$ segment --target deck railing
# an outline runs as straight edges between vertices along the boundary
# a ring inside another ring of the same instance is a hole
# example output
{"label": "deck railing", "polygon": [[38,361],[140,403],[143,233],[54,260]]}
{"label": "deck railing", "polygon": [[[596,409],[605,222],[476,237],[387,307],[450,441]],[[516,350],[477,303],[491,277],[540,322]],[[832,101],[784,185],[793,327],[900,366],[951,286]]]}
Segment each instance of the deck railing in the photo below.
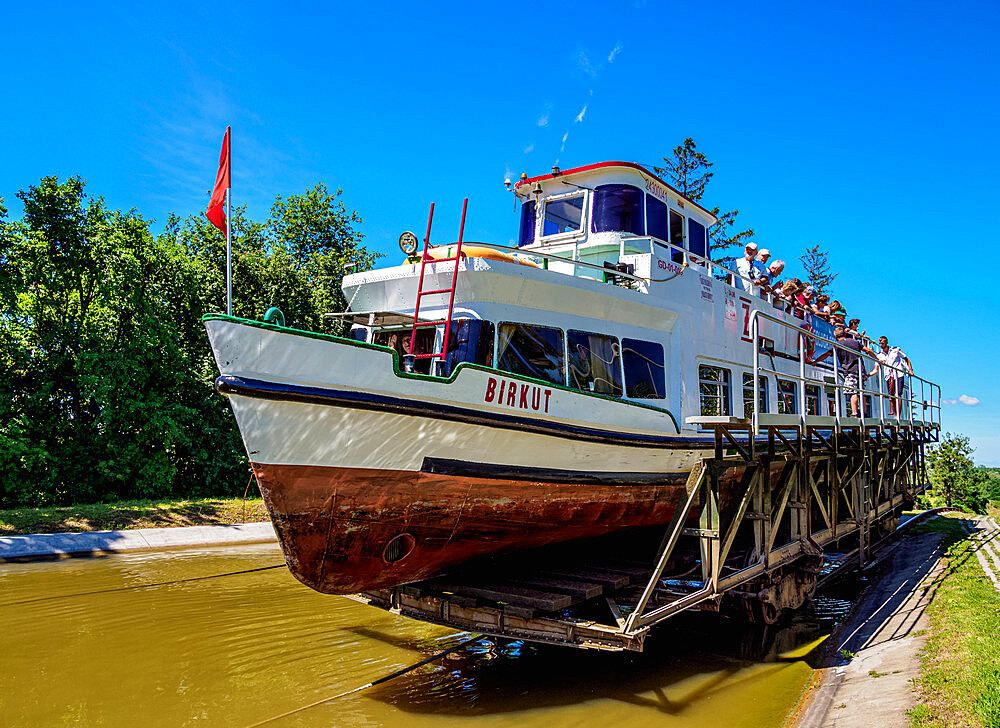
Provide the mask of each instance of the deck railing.
{"label": "deck railing", "polygon": [[[817,416],[821,416],[823,401],[828,390],[833,388],[834,396],[833,416],[835,430],[840,431],[846,418],[841,409],[841,392],[847,389],[857,392],[859,400],[858,418],[863,426],[867,420],[877,420],[881,427],[902,423],[941,428],[941,391],[938,385],[908,371],[887,365],[867,353],[855,351],[799,325],[793,324],[759,310],[753,310],[749,322],[753,344],[753,400],[755,404],[752,420],[752,428],[755,436],[759,435],[761,427],[759,401],[760,374],[767,374],[797,381],[799,423],[803,428],[812,423],[808,420],[806,386],[813,383],[818,389]],[[761,327],[759,322],[763,319],[796,332],[799,367],[798,375],[761,366]],[[867,389],[864,384],[869,367],[859,374],[858,388],[850,387],[841,381],[838,351],[850,352],[874,364],[879,389]],[[824,377],[806,376],[806,364],[815,365],[811,357],[807,363],[808,341],[825,344],[830,347],[833,369],[833,382]],[[886,389],[886,373],[905,382],[903,391],[890,394]],[[865,411],[865,395],[878,402],[877,415]],[[895,414],[886,414],[886,400],[895,400]],[[919,400],[916,396],[915,382],[919,387]]]}

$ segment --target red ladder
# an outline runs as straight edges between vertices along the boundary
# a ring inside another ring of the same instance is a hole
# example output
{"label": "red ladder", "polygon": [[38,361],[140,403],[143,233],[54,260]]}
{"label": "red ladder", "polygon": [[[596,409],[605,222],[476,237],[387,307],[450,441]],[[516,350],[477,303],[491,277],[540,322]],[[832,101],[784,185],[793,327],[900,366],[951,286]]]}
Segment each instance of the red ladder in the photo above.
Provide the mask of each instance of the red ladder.
{"label": "red ladder", "polygon": [[[464,198],[463,208],[456,252],[455,256],[440,258],[431,258],[428,254],[429,241],[435,203],[431,203],[427,233],[421,260],[420,272],[409,351],[413,359],[439,358],[444,361],[450,334],[450,326],[452,318],[459,262],[462,256],[462,243],[468,198]],[[423,286],[426,264],[430,262],[448,262],[455,261],[454,269],[450,288],[424,290]],[[441,320],[423,321],[418,320],[421,298],[425,295],[450,293],[447,318]],[[445,327],[442,342],[441,351],[423,354],[414,354],[417,331],[418,327],[435,326],[443,323]],[[430,373],[434,373],[432,365]]]}

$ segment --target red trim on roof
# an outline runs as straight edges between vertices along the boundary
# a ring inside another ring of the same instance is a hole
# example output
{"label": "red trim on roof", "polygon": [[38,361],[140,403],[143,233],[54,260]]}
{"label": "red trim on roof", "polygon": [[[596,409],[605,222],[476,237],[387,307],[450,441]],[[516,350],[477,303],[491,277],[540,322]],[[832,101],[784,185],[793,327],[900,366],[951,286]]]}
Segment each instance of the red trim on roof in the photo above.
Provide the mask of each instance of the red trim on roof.
{"label": "red trim on roof", "polygon": [[[634,169],[652,178],[673,192],[681,199],[690,204],[714,218],[712,213],[694,201],[686,197],[659,177],[640,165],[632,162],[618,161],[606,161],[560,171],[559,177],[580,173],[607,167],[622,167]],[[515,189],[522,185],[555,178],[557,176],[550,173],[520,181],[514,185]]]}

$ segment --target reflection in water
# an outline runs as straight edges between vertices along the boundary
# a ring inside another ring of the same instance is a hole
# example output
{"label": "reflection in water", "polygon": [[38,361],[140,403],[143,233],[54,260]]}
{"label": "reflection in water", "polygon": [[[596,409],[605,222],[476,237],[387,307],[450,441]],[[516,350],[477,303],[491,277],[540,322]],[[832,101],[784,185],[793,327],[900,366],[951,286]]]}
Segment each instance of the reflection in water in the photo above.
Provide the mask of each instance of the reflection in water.
{"label": "reflection in water", "polygon": [[[319,595],[295,581],[284,568],[191,581],[173,582],[282,563],[276,546],[261,545],[113,556],[45,563],[0,565],[0,678],[0,711],[5,725],[199,725],[243,726],[343,692],[414,663],[467,637],[448,629],[400,618],[338,597]],[[810,648],[851,605],[842,594],[821,598],[777,627],[756,628],[711,614],[684,615],[651,633],[644,654],[613,654],[481,639],[471,647],[384,684],[273,723],[277,726],[537,725],[552,728],[620,722],[661,725],[780,726],[810,676]]]}

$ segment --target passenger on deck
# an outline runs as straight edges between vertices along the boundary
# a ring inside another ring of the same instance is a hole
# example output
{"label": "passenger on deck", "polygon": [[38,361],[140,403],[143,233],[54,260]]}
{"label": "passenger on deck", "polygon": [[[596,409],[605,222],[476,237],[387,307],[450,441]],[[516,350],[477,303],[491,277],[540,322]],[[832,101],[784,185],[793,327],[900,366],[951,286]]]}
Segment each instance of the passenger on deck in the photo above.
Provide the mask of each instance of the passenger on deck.
{"label": "passenger on deck", "polygon": [[854,318],[849,321],[848,330],[848,334],[859,340],[864,341],[866,337],[865,334],[865,330],[858,332],[858,327],[860,323],[860,319]]}
{"label": "passenger on deck", "polygon": [[768,277],[771,282],[775,281],[782,274],[785,267],[785,262],[779,259],[769,263],[771,264],[766,268]]}
{"label": "passenger on deck", "polygon": [[767,298],[767,289],[770,279],[766,263],[770,256],[770,252],[766,249],[762,249],[754,262],[752,273],[754,287],[757,294],[763,298]]}
{"label": "passenger on deck", "polygon": [[755,263],[757,252],[757,247],[756,243],[750,242],[745,245],[745,255],[736,262],[738,276],[734,279],[734,285],[737,289],[746,291],[752,294],[754,291],[753,281],[756,277]]}
{"label": "passenger on deck", "polygon": [[761,285],[766,293],[761,295],[770,294],[773,301],[776,290],[780,287],[779,277],[783,272],[785,265],[784,261],[780,260],[775,260],[768,265],[763,271],[761,277],[762,282]]}
{"label": "passenger on deck", "polygon": [[[860,390],[867,368],[863,367],[861,353],[872,353],[865,349],[860,341],[847,334],[847,329],[840,324],[834,327],[834,336],[837,342],[837,356],[838,372],[844,386],[844,393],[850,397],[851,411],[851,417],[859,417]],[[824,352],[811,363],[818,363],[829,357],[833,349]]]}
{"label": "passenger on deck", "polygon": [[791,285],[784,290],[785,296],[790,303],[786,308],[786,313],[791,313],[797,317],[802,319],[801,306],[801,295],[806,285],[798,278],[792,278],[788,281]]}
{"label": "passenger on deck", "polygon": [[778,292],[778,294],[783,301],[787,304],[785,307],[786,312],[791,311],[791,305],[794,301],[794,297],[797,293],[798,287],[797,279],[792,278],[784,282]]}
{"label": "passenger on deck", "polygon": [[[882,335],[878,340],[878,350],[875,355],[882,365],[883,375],[889,396],[889,415],[894,416],[903,409],[898,404],[905,390],[904,371],[908,370],[911,375],[913,374],[912,364],[906,355],[897,347],[889,347],[887,337]],[[875,366],[870,374],[875,375],[879,367]]]}
{"label": "passenger on deck", "polygon": [[829,305],[830,297],[824,294],[821,294],[816,297],[815,306],[816,314],[822,318],[826,318],[830,310]]}
{"label": "passenger on deck", "polygon": [[766,277],[767,275],[768,262],[771,255],[769,249],[760,249],[755,261],[755,267],[757,271],[757,275],[755,277],[759,278]]}
{"label": "passenger on deck", "polygon": [[802,295],[805,307],[809,313],[815,313],[815,301],[817,292],[815,286],[811,285],[807,285],[804,290]]}

